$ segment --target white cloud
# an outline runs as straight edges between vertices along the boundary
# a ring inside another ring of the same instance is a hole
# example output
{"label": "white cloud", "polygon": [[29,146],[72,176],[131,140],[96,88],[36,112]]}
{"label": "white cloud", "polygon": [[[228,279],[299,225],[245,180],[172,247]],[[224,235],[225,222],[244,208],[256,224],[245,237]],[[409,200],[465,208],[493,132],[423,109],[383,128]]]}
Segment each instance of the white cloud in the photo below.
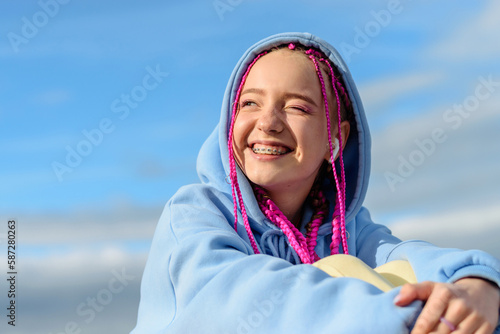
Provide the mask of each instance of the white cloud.
{"label": "white cloud", "polygon": [[127,333],[135,326],[139,297],[140,280],[148,252],[135,253],[119,247],[109,246],[100,249],[84,247],[66,252],[59,252],[44,256],[25,256],[20,258],[18,269],[18,278],[19,304],[22,315],[19,319],[16,333],[58,333],[63,331],[68,323],[73,323],[84,333]]}
{"label": "white cloud", "polygon": [[375,109],[381,105],[409,93],[415,94],[417,90],[430,87],[437,84],[442,81],[444,77],[442,73],[434,71],[430,72],[406,73],[404,75],[381,78],[377,78],[375,81],[363,84],[358,87],[364,105],[370,110]]}
{"label": "white cloud", "polygon": [[162,212],[162,207],[143,207],[136,205],[130,201],[118,199],[115,203],[110,204],[104,208],[96,208],[84,207],[69,212],[28,214],[22,214],[12,217],[0,214],[0,219],[5,220],[15,218],[18,222],[23,244],[36,246],[47,245],[59,245],[63,244],[84,246],[92,243],[113,242],[139,242],[152,239],[156,225]]}
{"label": "white cloud", "polygon": [[[483,136],[485,135],[478,130],[493,123],[498,122],[499,115],[498,108],[500,101],[500,91],[497,91],[487,100],[481,101],[477,109],[468,113],[471,115],[466,118],[461,116],[456,112],[452,114],[460,117],[462,123],[446,121],[443,117],[448,110],[453,108],[453,104],[461,104],[469,97],[466,96],[460,101],[437,107],[424,113],[421,113],[405,119],[392,122],[386,127],[377,131],[372,133],[373,137],[373,169],[380,171],[387,170],[393,163],[387,158],[395,157],[399,154],[411,152],[415,147],[415,140],[419,139],[422,140],[427,137],[431,137],[432,130],[439,128],[443,129],[446,135],[451,136],[457,133],[463,134],[467,130],[468,141],[485,140],[490,137],[492,141],[499,136],[498,132],[489,133],[492,137]],[[458,127],[454,128],[458,123]]]}
{"label": "white cloud", "polygon": [[[52,289],[58,287],[82,286],[98,284],[104,279],[111,276],[113,272],[122,270],[134,277],[134,279],[138,284],[149,251],[133,252],[123,247],[110,244],[99,247],[92,245],[73,247],[68,248],[68,244],[59,248],[55,246],[52,252],[49,251],[46,255],[32,255],[21,258],[19,262],[18,269],[21,274],[33,277],[37,277],[37,279],[29,282],[30,288],[37,289]],[[21,242],[20,248],[21,250],[23,245]]]}
{"label": "white cloud", "polygon": [[[430,112],[394,123],[387,127],[373,132],[372,169],[370,186],[365,203],[378,218],[404,214],[409,211],[416,212],[437,212],[443,210],[453,210],[459,205],[482,205],[500,201],[498,170],[500,170],[500,134],[498,130],[500,119],[498,108],[500,101],[500,94],[495,92],[495,96],[481,103],[479,108],[470,113],[470,117],[463,119],[459,127],[455,129],[448,123],[443,120],[443,113],[450,107],[437,108]],[[412,154],[419,154],[424,157],[420,165],[413,165],[413,171],[403,176],[403,181],[396,183],[392,190],[387,179],[387,172],[401,176],[399,169],[402,164],[401,159],[409,161]],[[431,134],[434,129],[443,129],[444,143],[435,143],[429,154],[414,153],[423,149],[416,142],[428,142],[432,138]]]}
{"label": "white cloud", "polygon": [[[475,233],[488,233],[493,228],[500,229],[500,207],[496,206],[489,206],[484,208],[470,208],[463,210],[453,212],[434,214],[436,215],[419,215],[412,217],[403,218],[391,223],[393,230],[398,232],[403,238],[408,239],[414,233],[427,236],[432,235],[436,233],[441,234],[441,239],[445,239],[450,236],[457,235]],[[456,228],[460,225],[460,229]]]}
{"label": "white cloud", "polygon": [[419,239],[428,241],[442,247],[446,247],[466,249],[480,249],[486,251],[499,258],[500,258],[500,245],[497,238],[500,234],[500,207],[494,205],[492,206],[469,208],[452,212],[429,215],[424,214],[398,219],[390,224],[391,229],[395,235],[404,240],[413,239]]}
{"label": "white cloud", "polygon": [[453,61],[475,59],[487,59],[496,60],[500,54],[500,44],[498,40],[500,36],[500,20],[497,19],[500,15],[500,2],[493,0],[489,0],[484,7],[483,11],[471,19],[458,25],[458,27],[448,39],[443,41],[439,41],[436,45],[429,50],[429,55],[441,57]]}

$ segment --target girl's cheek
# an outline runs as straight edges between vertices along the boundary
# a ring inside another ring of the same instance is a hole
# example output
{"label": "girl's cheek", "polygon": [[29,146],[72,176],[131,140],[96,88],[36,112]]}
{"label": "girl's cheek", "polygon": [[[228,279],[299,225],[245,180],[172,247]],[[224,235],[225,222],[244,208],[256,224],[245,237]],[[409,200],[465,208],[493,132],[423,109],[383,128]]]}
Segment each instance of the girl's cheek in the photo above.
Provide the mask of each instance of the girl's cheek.
{"label": "girl's cheek", "polygon": [[248,138],[248,133],[244,132],[245,128],[243,123],[242,125],[242,122],[235,122],[233,132],[233,149],[237,152],[238,156],[243,149],[246,144],[245,143],[247,136]]}
{"label": "girl's cheek", "polygon": [[235,121],[234,127],[233,132],[234,130],[234,138],[238,140],[242,140],[245,136],[246,138],[252,129],[251,124],[251,119],[245,115],[238,115]]}

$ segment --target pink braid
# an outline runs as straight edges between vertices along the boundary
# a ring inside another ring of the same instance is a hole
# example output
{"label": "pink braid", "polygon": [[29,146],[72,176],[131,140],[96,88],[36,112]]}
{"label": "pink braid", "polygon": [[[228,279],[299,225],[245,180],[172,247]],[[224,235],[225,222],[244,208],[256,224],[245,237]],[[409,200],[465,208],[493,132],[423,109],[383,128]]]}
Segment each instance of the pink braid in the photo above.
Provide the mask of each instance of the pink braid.
{"label": "pink braid", "polygon": [[308,251],[308,242],[302,233],[291,223],[261,187],[255,186],[254,188],[256,193],[258,202],[262,212],[265,214],[268,219],[279,227],[283,231],[292,247],[296,252],[302,263],[312,264],[314,259]]}
{"label": "pink braid", "polygon": [[[338,248],[341,239],[345,239],[342,234],[339,237],[339,229],[344,235],[345,227],[345,215],[344,204],[345,198],[343,195],[343,188],[339,183],[337,173],[333,163],[331,163],[337,190],[336,209],[340,208],[340,223],[338,220],[335,213],[332,222],[332,242],[330,246],[332,254],[338,254]],[[311,49],[305,52],[313,62],[321,85],[321,88],[325,106],[325,110],[327,125],[328,139],[331,159],[334,160],[331,133],[331,128],[328,103],[328,99],[323,78],[318,62],[315,57],[315,51]],[[337,111],[340,121],[340,102],[338,96],[338,92],[334,84],[334,89],[337,101]],[[340,125],[338,129],[340,139],[339,141],[340,151],[342,147],[340,132]],[[346,245],[343,241],[344,253],[348,254]],[[342,152],[341,151],[340,157],[342,157]],[[344,225],[344,230],[341,226]]]}
{"label": "pink braid", "polygon": [[[346,95],[345,90],[342,84],[336,78],[332,67],[329,62],[324,59],[319,59],[326,63],[330,70],[332,81],[332,86],[335,92],[336,97],[337,101],[337,107],[338,135],[340,151],[339,157],[341,173],[342,183],[341,182],[342,202],[340,203],[341,215],[340,214],[341,222],[340,226],[341,230],[342,242],[343,248],[346,254],[348,254],[345,225],[345,205],[346,197],[345,193],[346,189],[345,176],[345,171],[342,152],[343,143],[342,142],[341,129],[341,125],[340,102],[339,95],[337,90],[337,86],[341,87],[342,92]],[[349,100],[350,99],[346,98],[347,103],[351,104]],[[334,169],[333,162],[331,167]]]}
{"label": "pink braid", "polygon": [[330,68],[332,75],[332,85],[334,81],[336,82],[336,86],[340,89],[345,103],[346,108],[347,110],[350,106],[351,105],[350,100],[346,91],[344,87],[341,82],[334,77],[333,70],[330,65],[327,61],[325,61],[328,65]]}
{"label": "pink braid", "polygon": [[318,198],[312,200],[320,202],[315,206],[319,207],[318,211],[313,216],[309,226],[307,228],[307,235],[306,237],[308,249],[310,256],[316,263],[320,258],[314,250],[317,244],[317,237],[319,228],[323,221],[324,216],[327,214],[327,203],[322,191],[320,190],[317,194]]}
{"label": "pink braid", "polygon": [[237,232],[237,209],[238,203],[235,196],[237,195],[241,210],[245,228],[253,250],[255,254],[260,254],[248,220],[248,216],[246,210],[237,178],[237,174],[233,149],[233,131],[238,107],[238,103],[242,88],[251,68],[260,57],[267,53],[267,51],[258,55],[247,68],[243,76],[237,91],[231,116],[231,120],[228,137],[228,146],[230,175],[232,195],[234,206],[234,216],[235,218],[234,227]]}

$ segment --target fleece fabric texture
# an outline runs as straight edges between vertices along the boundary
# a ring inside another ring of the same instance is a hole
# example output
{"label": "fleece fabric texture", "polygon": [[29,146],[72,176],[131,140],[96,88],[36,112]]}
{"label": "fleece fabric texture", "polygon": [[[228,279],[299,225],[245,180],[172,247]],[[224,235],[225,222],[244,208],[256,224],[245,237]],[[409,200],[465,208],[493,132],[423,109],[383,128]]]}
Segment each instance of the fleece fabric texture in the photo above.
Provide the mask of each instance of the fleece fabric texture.
{"label": "fleece fabric texture", "polygon": [[[308,33],[283,33],[266,38],[249,48],[237,64],[229,80],[224,97],[219,124],[203,145],[199,153],[197,167],[200,183],[182,187],[167,203],[156,230],[142,281],[138,321],[132,334],[177,333],[383,333],[408,333],[422,308],[422,302],[416,302],[406,307],[397,307],[392,303],[400,288],[385,293],[369,284],[355,278],[334,278],[312,265],[302,264],[282,231],[269,221],[260,210],[250,184],[238,168],[238,178],[251,227],[262,255],[254,255],[239,212],[237,233],[234,228],[233,205],[230,185],[227,181],[229,170],[227,142],[231,109],[241,79],[247,67],[258,54],[275,46],[294,42],[320,49],[340,71],[352,102],[355,115],[355,123],[344,151],[347,190],[346,215],[349,254],[356,256],[373,268],[393,260],[409,260],[419,281],[452,282],[468,276],[482,277],[500,285],[500,261],[482,251],[463,251],[456,249],[442,249],[422,241],[399,241],[386,226],[373,223],[368,210],[362,206],[368,184],[370,169],[370,135],[362,104],[357,89],[345,64],[336,50],[326,42]],[[321,258],[330,255],[331,225],[330,220],[319,228],[316,252]],[[330,203],[334,203],[334,192],[327,193]],[[306,210],[303,220],[308,222],[311,212]]]}

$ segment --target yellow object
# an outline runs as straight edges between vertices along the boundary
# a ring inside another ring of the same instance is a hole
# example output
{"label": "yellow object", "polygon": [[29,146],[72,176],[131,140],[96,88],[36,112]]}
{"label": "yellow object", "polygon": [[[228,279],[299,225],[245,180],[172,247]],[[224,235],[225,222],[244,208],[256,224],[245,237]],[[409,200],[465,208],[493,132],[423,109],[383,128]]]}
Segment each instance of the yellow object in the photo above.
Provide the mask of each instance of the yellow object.
{"label": "yellow object", "polygon": [[385,292],[407,283],[417,283],[417,279],[409,262],[400,260],[389,262],[377,268],[373,269],[359,259],[351,255],[339,254],[326,257],[314,263],[314,266],[324,271],[333,277],[347,277],[358,278],[375,286]]}

